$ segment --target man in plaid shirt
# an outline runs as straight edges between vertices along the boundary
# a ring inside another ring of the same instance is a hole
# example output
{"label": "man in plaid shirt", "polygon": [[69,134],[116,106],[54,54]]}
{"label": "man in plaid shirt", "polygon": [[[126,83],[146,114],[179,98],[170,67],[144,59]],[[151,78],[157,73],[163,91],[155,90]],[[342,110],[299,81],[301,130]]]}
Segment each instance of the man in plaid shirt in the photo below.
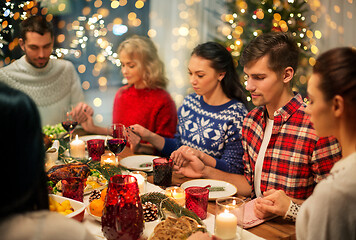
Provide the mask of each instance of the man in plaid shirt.
{"label": "man in plaid shirt", "polygon": [[171,154],[176,163],[178,172],[190,177],[199,178],[203,177],[224,180],[237,186],[238,194],[246,196],[263,196],[263,192],[272,189],[282,190],[296,203],[301,204],[312,192],[317,182],[321,180],[328,173],[335,162],[341,158],[341,149],[335,138],[318,138],[311,124],[309,117],[305,112],[305,105],[300,94],[293,93],[291,83],[298,64],[299,48],[291,36],[285,33],[268,33],[255,38],[244,50],[239,62],[244,66],[247,82],[246,88],[251,94],[252,101],[257,108],[253,109],[245,118],[242,130],[242,140],[245,153],[243,158],[245,166],[244,175],[231,174],[223,172],[203,162],[198,151],[185,146]]}

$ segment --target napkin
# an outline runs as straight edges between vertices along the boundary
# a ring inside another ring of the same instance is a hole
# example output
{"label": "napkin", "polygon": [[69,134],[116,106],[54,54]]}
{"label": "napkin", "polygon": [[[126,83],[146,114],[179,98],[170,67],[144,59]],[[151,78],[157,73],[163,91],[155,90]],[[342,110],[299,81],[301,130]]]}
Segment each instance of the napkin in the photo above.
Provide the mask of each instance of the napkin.
{"label": "napkin", "polygon": [[275,216],[265,219],[261,219],[256,216],[254,210],[254,206],[256,199],[254,199],[250,201],[246,203],[245,202],[244,218],[244,222],[243,224],[245,229],[247,229],[258,225],[264,222],[273,218],[275,218]]}

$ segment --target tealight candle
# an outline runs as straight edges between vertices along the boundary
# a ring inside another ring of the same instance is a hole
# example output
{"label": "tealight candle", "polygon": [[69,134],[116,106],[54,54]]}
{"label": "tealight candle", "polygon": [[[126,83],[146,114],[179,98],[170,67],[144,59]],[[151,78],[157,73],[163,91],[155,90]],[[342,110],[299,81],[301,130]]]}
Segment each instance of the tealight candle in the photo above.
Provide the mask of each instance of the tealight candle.
{"label": "tealight candle", "polygon": [[78,135],[77,134],[75,140],[73,140],[70,144],[70,151],[71,157],[76,158],[84,158],[85,156],[85,144],[83,140],[78,139]]}
{"label": "tealight candle", "polygon": [[236,237],[237,223],[237,217],[233,214],[229,212],[222,212],[216,216],[215,223],[215,235],[223,239],[232,239]]}
{"label": "tealight candle", "polygon": [[117,166],[118,164],[117,165],[117,160],[115,154],[111,153],[106,153],[102,155],[101,156],[101,165],[107,164]]}
{"label": "tealight candle", "polygon": [[177,187],[173,186],[175,187],[170,187],[166,188],[165,194],[179,204],[180,206],[184,206],[185,204],[185,193],[184,189],[180,187]]}
{"label": "tealight candle", "polygon": [[146,191],[147,175],[145,172],[139,171],[133,171],[130,175],[134,176],[137,180],[137,182],[139,189],[140,194],[144,194]]}
{"label": "tealight candle", "polygon": [[245,205],[243,200],[237,197],[224,197],[216,199],[216,204],[215,227],[215,235],[222,239],[241,239],[243,226],[243,222],[244,208]]}

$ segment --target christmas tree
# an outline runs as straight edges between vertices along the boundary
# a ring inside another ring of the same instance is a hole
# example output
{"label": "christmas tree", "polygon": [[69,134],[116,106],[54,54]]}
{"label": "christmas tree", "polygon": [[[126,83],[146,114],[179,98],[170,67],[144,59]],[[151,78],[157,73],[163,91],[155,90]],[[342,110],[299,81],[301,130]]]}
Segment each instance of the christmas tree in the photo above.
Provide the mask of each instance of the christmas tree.
{"label": "christmas tree", "polygon": [[[313,56],[317,51],[315,44],[314,33],[310,30],[310,26],[306,20],[306,14],[308,13],[309,7],[306,0],[248,0],[227,0],[226,4],[230,12],[222,16],[223,20],[225,24],[221,30],[226,37],[223,43],[233,56],[238,64],[238,62],[241,52],[248,43],[254,38],[263,33],[270,32],[289,32],[294,36],[301,51],[300,65],[294,80],[294,90],[299,91],[304,97],[306,94],[306,83],[307,75],[310,70],[310,66],[316,62]],[[239,73],[242,73],[242,67],[238,66]]]}

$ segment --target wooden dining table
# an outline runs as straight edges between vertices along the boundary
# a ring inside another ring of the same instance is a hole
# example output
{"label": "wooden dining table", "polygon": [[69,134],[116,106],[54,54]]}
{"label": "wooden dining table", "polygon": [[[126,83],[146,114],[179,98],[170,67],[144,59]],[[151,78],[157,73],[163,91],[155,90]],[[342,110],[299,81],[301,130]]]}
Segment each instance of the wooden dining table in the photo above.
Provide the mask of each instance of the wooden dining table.
{"label": "wooden dining table", "polygon": [[[295,223],[284,219],[281,217],[276,218],[272,219],[254,227],[248,229],[246,230],[256,235],[265,239],[296,239]],[[183,183],[192,179],[179,174],[173,172],[172,179],[172,186],[179,186]],[[126,147],[123,152],[120,153],[118,157],[119,161],[124,158],[130,156],[134,155],[130,148]],[[208,212],[215,215],[215,201],[209,201],[208,206]],[[153,175],[149,175],[147,181],[153,184]],[[247,200],[247,198],[241,197]],[[242,196],[237,196],[240,197]]]}

